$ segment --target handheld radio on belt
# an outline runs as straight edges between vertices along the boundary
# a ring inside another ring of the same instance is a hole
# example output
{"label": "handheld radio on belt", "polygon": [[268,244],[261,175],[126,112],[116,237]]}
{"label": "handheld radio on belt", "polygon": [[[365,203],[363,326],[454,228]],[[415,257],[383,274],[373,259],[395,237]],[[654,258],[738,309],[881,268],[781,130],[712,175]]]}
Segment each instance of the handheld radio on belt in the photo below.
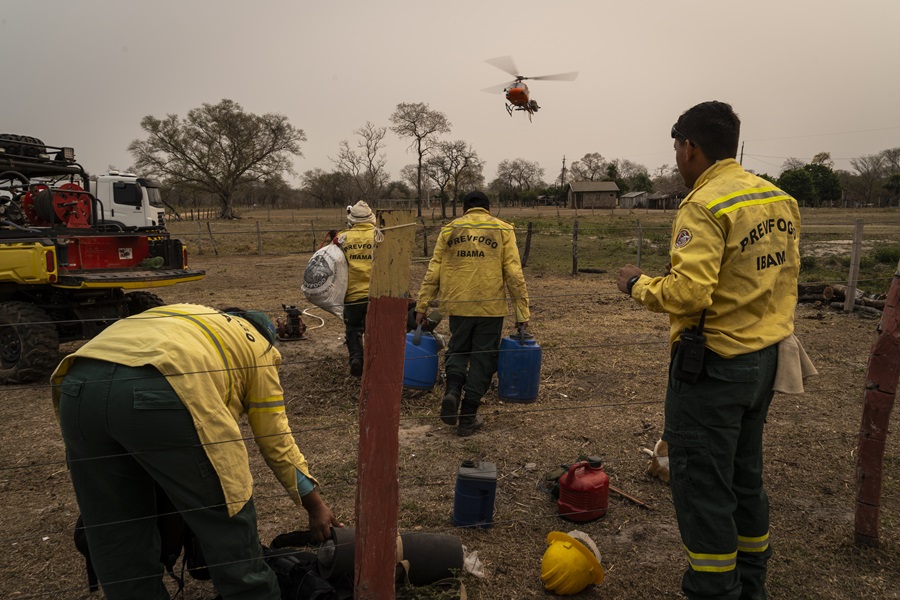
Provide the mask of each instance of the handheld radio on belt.
{"label": "handheld radio on belt", "polygon": [[688,383],[697,383],[703,377],[706,351],[706,339],[703,332],[705,322],[706,308],[701,313],[699,325],[684,330],[674,351],[673,364],[673,377],[680,381]]}

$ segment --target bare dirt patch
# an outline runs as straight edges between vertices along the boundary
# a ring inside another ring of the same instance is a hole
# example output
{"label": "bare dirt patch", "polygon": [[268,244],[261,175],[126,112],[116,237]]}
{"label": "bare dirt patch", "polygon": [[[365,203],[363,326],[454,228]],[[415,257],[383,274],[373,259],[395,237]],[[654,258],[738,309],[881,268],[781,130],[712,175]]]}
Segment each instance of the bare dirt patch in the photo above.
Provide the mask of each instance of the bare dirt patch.
{"label": "bare dirt patch", "polygon": [[[686,563],[667,486],[645,474],[646,458],[640,448],[651,447],[662,432],[668,318],[642,310],[614,289],[613,273],[573,277],[530,274],[525,270],[533,305],[532,330],[544,350],[540,397],[534,404],[507,404],[490,392],[482,409],[487,421],[484,432],[463,440],[439,422],[439,392],[403,392],[399,455],[400,529],[458,534],[469,550],[477,550],[485,565],[486,579],[464,578],[470,598],[546,598],[540,579],[540,564],[548,531],[580,529],[591,535],[602,553],[607,581],[579,597],[648,599],[680,597],[679,582]],[[766,479],[771,502],[774,552],[768,586],[772,598],[900,598],[896,583],[900,568],[900,486],[897,436],[889,436],[885,467],[880,550],[859,550],[852,543],[855,490],[855,455],[868,356],[877,321],[802,304],[797,310],[797,331],[821,373],[802,396],[776,396],[766,431]],[[45,383],[1,388],[0,417],[5,425],[0,448],[0,536],[0,596],[8,598],[89,598],[83,563],[72,544],[72,530],[78,510],[64,462],[64,452]],[[322,495],[346,524],[354,524],[358,380],[348,377],[342,325],[335,317],[323,315],[325,325],[311,331],[308,340],[280,345],[285,360],[281,372],[295,435],[322,485]],[[192,261],[209,273],[204,281],[156,291],[167,301],[264,308],[272,317],[280,315],[282,303],[306,306],[299,289],[305,258],[293,256],[218,257],[206,255]],[[651,505],[652,510],[643,509],[612,493],[606,518],[577,525],[560,519],[551,500],[537,485],[542,474],[583,454],[601,455],[613,485]],[[459,530],[450,525],[456,469],[468,457],[496,462],[499,474],[494,527],[488,530]],[[262,541],[306,525],[305,514],[291,504],[258,455],[251,448]],[[213,596],[210,585],[187,579],[186,600],[207,600]],[[415,264],[412,280],[418,284],[425,265]],[[319,321],[305,317],[311,328]]]}

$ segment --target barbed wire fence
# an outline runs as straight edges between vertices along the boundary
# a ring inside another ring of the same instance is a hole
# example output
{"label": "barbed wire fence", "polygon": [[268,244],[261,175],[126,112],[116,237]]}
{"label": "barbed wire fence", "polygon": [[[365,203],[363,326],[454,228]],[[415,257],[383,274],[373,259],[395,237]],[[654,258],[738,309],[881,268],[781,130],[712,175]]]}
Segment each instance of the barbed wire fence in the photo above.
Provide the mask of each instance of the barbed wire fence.
{"label": "barbed wire fence", "polygon": [[[572,240],[573,256],[577,256],[578,240],[576,232],[580,233],[583,245],[586,235],[593,234],[598,236],[633,232],[638,241],[635,251],[639,265],[642,257],[639,248],[644,248],[643,235],[667,238],[671,230],[661,227],[614,228],[590,227],[579,230],[577,221],[569,232],[563,227],[557,232],[551,231],[535,232],[530,223],[528,229],[516,229],[517,235],[524,234],[526,248],[532,242],[539,249],[540,242],[533,240],[532,236],[546,236],[550,239]],[[274,237],[285,234],[299,237],[308,236],[309,247],[316,243],[316,236],[326,229],[317,229],[314,223],[309,229],[275,229],[263,231],[258,222],[246,231],[213,231],[211,226],[207,227],[208,241],[216,248],[216,236],[233,236],[250,242],[222,244],[218,245],[236,254],[252,252],[254,239],[257,254],[262,255],[269,244],[264,244],[265,236]],[[528,415],[537,415],[561,411],[583,411],[588,414],[614,409],[626,409],[636,406],[662,406],[662,399],[642,401],[614,401],[611,397],[604,402],[577,403],[552,406],[506,406],[498,415],[501,421],[512,423]],[[837,433],[830,437],[814,437],[810,431],[810,441],[819,445],[805,444],[803,439],[783,442],[783,448],[775,444],[775,449],[796,451],[814,453],[827,445],[851,452],[858,436],[849,432]],[[549,354],[588,350],[603,353],[613,348],[647,345],[665,346],[668,342],[659,338],[617,344],[605,343],[572,344],[562,348],[543,348]],[[519,518],[499,518],[495,526],[539,526],[559,517],[558,512],[548,508],[548,511]],[[70,530],[40,529],[20,536],[0,538],[6,544],[37,543],[49,536],[68,535]],[[65,468],[65,460],[26,464],[0,464],[0,473]],[[86,586],[60,585],[31,595],[17,596],[21,598],[64,597],[72,593],[86,591]],[[417,476],[407,480],[404,485],[415,487],[449,488],[451,481],[445,476],[423,477]],[[330,429],[353,429],[354,421],[349,418],[340,422],[321,426],[292,429],[289,433],[303,436]],[[646,456],[604,456],[604,463],[611,466],[635,461],[646,462]],[[565,297],[599,297],[603,294],[574,292],[569,294],[539,295],[531,299],[553,300]],[[429,413],[415,413],[401,416],[401,420],[407,422],[432,421],[440,417]],[[860,390],[841,388],[809,389],[812,393],[858,395]],[[422,227],[421,240],[436,239],[440,226]],[[553,462],[534,464],[534,477],[559,465]],[[309,368],[316,363],[316,359],[284,361],[283,366],[297,365]],[[439,532],[455,531],[456,527],[431,523],[428,531]],[[506,477],[523,469],[522,465],[499,471],[497,477]],[[256,498],[284,499],[288,497],[285,492],[273,492]],[[879,282],[889,278],[875,277],[866,279],[857,279],[856,283]],[[245,443],[255,437],[251,436],[220,442],[225,443]],[[16,386],[17,389],[46,387],[46,383]],[[281,307],[259,307],[265,312],[280,313]],[[353,486],[351,482],[332,483],[333,489]],[[900,497],[888,493],[883,497],[889,501],[897,501]],[[401,520],[412,523],[408,515],[401,514]],[[273,251],[278,254],[279,245],[273,242]],[[848,222],[847,227],[862,229]],[[573,274],[577,272],[573,262]],[[595,390],[598,397],[604,395]]]}

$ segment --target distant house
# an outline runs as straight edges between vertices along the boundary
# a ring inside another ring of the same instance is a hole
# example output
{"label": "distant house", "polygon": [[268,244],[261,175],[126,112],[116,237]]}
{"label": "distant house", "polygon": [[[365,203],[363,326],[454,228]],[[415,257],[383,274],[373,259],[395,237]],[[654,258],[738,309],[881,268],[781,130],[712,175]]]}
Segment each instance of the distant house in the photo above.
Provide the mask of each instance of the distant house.
{"label": "distant house", "polygon": [[568,183],[567,191],[569,208],[579,209],[586,208],[616,208],[619,189],[614,181],[581,181]]}
{"label": "distant house", "polygon": [[618,206],[622,208],[626,209],[647,208],[647,199],[649,195],[647,191],[636,191],[627,193],[620,196]]}
{"label": "distant house", "polygon": [[672,194],[658,192],[649,195],[647,198],[647,208],[660,210],[677,209],[683,197]]}

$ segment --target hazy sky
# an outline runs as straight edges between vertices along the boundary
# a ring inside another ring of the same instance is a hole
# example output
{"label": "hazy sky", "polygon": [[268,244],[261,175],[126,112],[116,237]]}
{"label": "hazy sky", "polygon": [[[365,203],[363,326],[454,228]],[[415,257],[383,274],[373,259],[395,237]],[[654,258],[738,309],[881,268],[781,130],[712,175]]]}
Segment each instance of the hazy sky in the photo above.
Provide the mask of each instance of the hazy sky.
{"label": "hazy sky", "polygon": [[[539,162],[549,183],[557,177],[564,155],[568,165],[591,151],[644,164],[650,171],[674,162],[669,129],[680,113],[697,102],[714,99],[730,102],[743,120],[744,166],[776,175],[787,156],[808,160],[819,151],[830,152],[838,168],[850,169],[849,159],[900,146],[900,0],[759,0],[743,3],[700,0],[534,1],[464,0],[288,1],[252,0],[0,0],[2,132],[36,136],[48,144],[75,146],[77,158],[90,173],[133,164],[126,146],[144,135],[139,125],[143,116],[185,115],[189,109],[230,98],[252,113],[282,113],[309,138],[294,166],[299,174],[316,167],[332,171],[340,140],[356,141],[352,132],[369,121],[385,127],[398,102],[423,102],[448,116],[453,130],[443,139],[468,141],[484,161],[487,181],[493,180],[500,160],[518,158]],[[489,95],[480,89],[512,79],[484,60],[511,54],[524,76],[579,71],[575,82],[535,82],[529,87],[542,108],[531,124],[524,113],[506,114],[502,94]],[[416,158],[406,142],[389,133],[386,151],[391,179]]]}

